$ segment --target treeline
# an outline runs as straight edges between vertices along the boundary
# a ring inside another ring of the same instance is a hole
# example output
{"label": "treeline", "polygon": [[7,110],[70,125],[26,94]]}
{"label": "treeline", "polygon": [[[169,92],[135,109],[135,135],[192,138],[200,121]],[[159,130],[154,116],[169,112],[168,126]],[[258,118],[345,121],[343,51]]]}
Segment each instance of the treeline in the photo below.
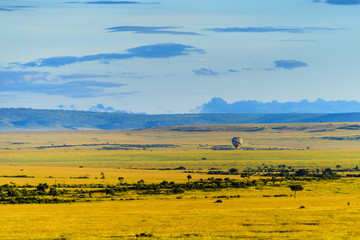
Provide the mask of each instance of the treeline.
{"label": "treeline", "polygon": [[[318,169],[313,170],[307,169],[296,169],[293,167],[284,165],[274,166],[268,166],[264,164],[256,169],[251,168],[247,168],[241,172],[238,169],[232,168],[226,171],[217,169],[210,169],[206,174],[213,175],[240,175],[241,178],[247,178],[251,176],[272,177],[278,177],[283,178],[287,180],[299,180],[304,179],[304,177],[315,179],[337,179],[342,177],[336,173],[339,172],[360,171],[358,167],[350,169],[341,169],[341,165],[337,165],[337,169],[326,168],[322,170]],[[346,177],[358,177],[353,174],[347,174]]]}
{"label": "treeline", "polygon": [[[262,148],[246,147],[241,147],[242,150],[289,150],[292,148],[287,148],[271,147]],[[234,150],[234,147],[229,145],[216,145],[210,148],[213,150]]]}
{"label": "treeline", "polygon": [[264,184],[263,180],[258,181],[254,180],[250,181],[241,181],[228,178],[224,179],[218,178],[208,178],[210,179],[184,183],[179,183],[164,181],[160,183],[154,183],[146,184],[144,180],[141,180],[136,183],[131,184],[127,183],[119,183],[114,185],[102,184],[55,184],[50,186],[46,183],[41,183],[36,186],[27,184],[25,185],[7,184],[0,186],[0,203],[7,204],[44,203],[58,203],[81,202],[95,200],[100,200],[106,198],[118,198],[118,200],[136,200],[133,198],[123,198],[124,194],[129,193],[134,193],[139,196],[150,194],[164,194],[168,195],[177,194],[181,194],[187,191],[195,190],[208,191],[215,191],[226,188],[245,188],[263,183]]}
{"label": "treeline", "polygon": [[92,147],[105,146],[98,149],[100,150],[126,150],[137,149],[158,148],[173,148],[178,147],[181,145],[167,144],[119,144],[101,143],[97,143],[99,144],[93,143],[95,144],[80,144],[74,145],[66,144],[58,145],[44,146],[34,147],[37,149],[61,148],[82,147]]}
{"label": "treeline", "polygon": [[[36,186],[26,185],[22,186],[18,186],[14,184],[7,184],[0,186],[0,203],[7,204],[20,204],[39,203],[37,204],[44,203],[68,203],[75,202],[75,199],[70,199],[58,198],[54,196],[63,196],[69,193],[69,191],[65,189],[60,190],[54,187],[49,188],[48,183],[43,183],[45,184],[40,184]],[[51,195],[53,197],[47,197]]]}
{"label": "treeline", "polygon": [[[282,165],[275,166],[263,164],[256,168],[247,168],[241,171],[235,168],[224,170],[212,168],[207,172],[210,175],[229,175],[228,177],[222,178],[212,176],[206,179],[202,179],[194,181],[191,175],[187,175],[187,182],[179,183],[172,181],[163,181],[159,183],[147,183],[143,180],[140,180],[135,183],[125,183],[123,177],[118,177],[118,184],[112,184],[93,183],[87,184],[63,184],[61,183],[50,185],[43,183],[36,185],[24,184],[26,185],[17,185],[13,183],[0,186],[0,203],[7,204],[52,203],[66,203],[79,202],[100,201],[108,199],[115,200],[135,200],[145,195],[178,195],[177,198],[188,191],[218,191],[222,189],[243,189],[251,187],[259,187],[273,184],[270,186],[280,186],[279,183],[284,183],[290,186],[294,186],[300,182],[331,180],[335,180],[344,177],[360,177],[357,173],[351,174],[347,172],[351,171],[356,172],[360,171],[359,167],[344,169],[338,164],[335,169],[328,168],[322,169],[307,169],[303,168],[299,169],[290,166]],[[169,170],[180,170],[189,173],[184,166],[182,166]],[[32,176],[22,175],[0,177],[14,177],[33,178]],[[102,178],[105,178],[105,174],[101,172]],[[88,176],[75,178],[89,178]]]}
{"label": "treeline", "polygon": [[49,186],[47,183],[42,183],[36,186],[28,185],[30,184],[22,185],[8,184],[0,186],[0,203],[7,204],[51,203],[59,203],[84,202],[99,200],[109,198],[121,200],[135,200],[135,198],[123,198],[128,193],[134,193],[138,196],[152,194],[162,194],[169,195],[185,193],[187,191],[197,190],[204,191],[215,191],[226,188],[245,188],[262,184],[267,184],[268,180],[263,179],[261,180],[243,181],[227,178],[223,179],[219,178],[208,178],[210,179],[184,183],[179,183],[164,181],[160,183],[153,183],[147,184],[142,180],[132,184],[126,183],[119,183],[115,185],[95,184],[57,184]]}
{"label": "treeline", "polygon": [[151,183],[147,184],[143,179],[135,183],[126,183],[122,177],[119,177],[119,184],[60,184],[49,185],[46,183],[41,183],[35,186],[27,184],[25,185],[7,184],[0,186],[0,203],[7,204],[51,203],[60,203],[83,202],[96,201],[109,199],[114,200],[137,200],[133,196],[152,195],[180,195],[188,191],[218,191],[222,189],[244,189],[250,187],[258,187],[267,185],[272,182],[273,186],[277,183],[281,183],[288,182],[290,186],[293,182],[304,181],[338,179],[339,177],[333,170],[325,169],[319,176],[304,174],[302,169],[296,171],[294,176],[284,176],[274,173],[270,175],[266,173],[264,178],[251,179],[250,177],[255,173],[249,172],[239,172],[235,169],[229,169],[229,175],[238,175],[242,178],[237,179],[233,179],[229,177],[223,178],[218,178],[212,177],[195,181],[191,181],[191,175],[187,176],[188,182],[184,183],[176,183],[172,181],[163,181],[160,183]]}

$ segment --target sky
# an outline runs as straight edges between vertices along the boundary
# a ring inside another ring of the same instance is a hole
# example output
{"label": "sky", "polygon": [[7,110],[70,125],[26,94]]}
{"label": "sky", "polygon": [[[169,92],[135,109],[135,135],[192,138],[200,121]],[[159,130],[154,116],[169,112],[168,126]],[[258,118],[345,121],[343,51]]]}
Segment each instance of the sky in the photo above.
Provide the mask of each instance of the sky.
{"label": "sky", "polygon": [[360,26],[359,22],[360,0],[176,0],[98,1],[92,0],[68,1],[50,0],[0,0],[0,107],[79,110],[157,114],[202,112],[202,107],[214,99],[221,99],[229,104],[241,101],[278,102],[299,102],[305,99],[311,102],[320,99],[326,101],[360,101],[360,66]]}

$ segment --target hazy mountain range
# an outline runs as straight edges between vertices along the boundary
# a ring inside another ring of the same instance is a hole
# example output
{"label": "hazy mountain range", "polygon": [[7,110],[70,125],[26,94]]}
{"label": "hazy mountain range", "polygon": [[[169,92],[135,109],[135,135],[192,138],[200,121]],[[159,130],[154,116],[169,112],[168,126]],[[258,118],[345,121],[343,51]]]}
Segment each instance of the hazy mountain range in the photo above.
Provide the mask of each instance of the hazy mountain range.
{"label": "hazy mountain range", "polygon": [[229,124],[254,123],[285,123],[308,122],[360,122],[360,113],[289,113],[267,114],[245,114],[223,113],[178,114],[168,114],[152,115],[140,114],[118,113],[109,113],[78,111],[54,110],[41,110],[18,108],[0,108],[0,131],[19,131],[52,130],[71,130],[94,129],[103,129],[107,130],[114,129],[131,129],[155,127],[187,125]]}

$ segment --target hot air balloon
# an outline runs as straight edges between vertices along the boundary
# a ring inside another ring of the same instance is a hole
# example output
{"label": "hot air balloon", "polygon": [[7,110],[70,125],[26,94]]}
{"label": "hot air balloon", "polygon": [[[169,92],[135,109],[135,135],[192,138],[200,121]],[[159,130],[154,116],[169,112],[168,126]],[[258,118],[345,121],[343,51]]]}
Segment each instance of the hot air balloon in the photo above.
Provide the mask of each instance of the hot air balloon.
{"label": "hot air balloon", "polygon": [[235,147],[238,149],[243,143],[243,139],[239,137],[235,137],[232,139],[232,143],[234,146]]}

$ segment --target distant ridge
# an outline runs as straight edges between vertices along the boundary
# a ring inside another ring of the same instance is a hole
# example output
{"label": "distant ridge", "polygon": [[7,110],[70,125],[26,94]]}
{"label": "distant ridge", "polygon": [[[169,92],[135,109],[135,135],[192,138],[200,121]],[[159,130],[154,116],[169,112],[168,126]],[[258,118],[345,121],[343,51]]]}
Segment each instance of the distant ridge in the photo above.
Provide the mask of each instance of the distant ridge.
{"label": "distant ridge", "polygon": [[263,123],[300,123],[323,122],[360,122],[360,113],[334,113],[330,114],[320,113],[295,113],[273,114],[229,114],[225,113],[177,114],[165,114],[151,115],[139,114],[117,113],[105,113],[81,111],[53,110],[43,110],[19,108],[0,108],[0,131],[29,131],[62,130],[73,130],[96,129],[108,130],[119,129],[133,129],[168,126],[195,125],[224,124]]}

